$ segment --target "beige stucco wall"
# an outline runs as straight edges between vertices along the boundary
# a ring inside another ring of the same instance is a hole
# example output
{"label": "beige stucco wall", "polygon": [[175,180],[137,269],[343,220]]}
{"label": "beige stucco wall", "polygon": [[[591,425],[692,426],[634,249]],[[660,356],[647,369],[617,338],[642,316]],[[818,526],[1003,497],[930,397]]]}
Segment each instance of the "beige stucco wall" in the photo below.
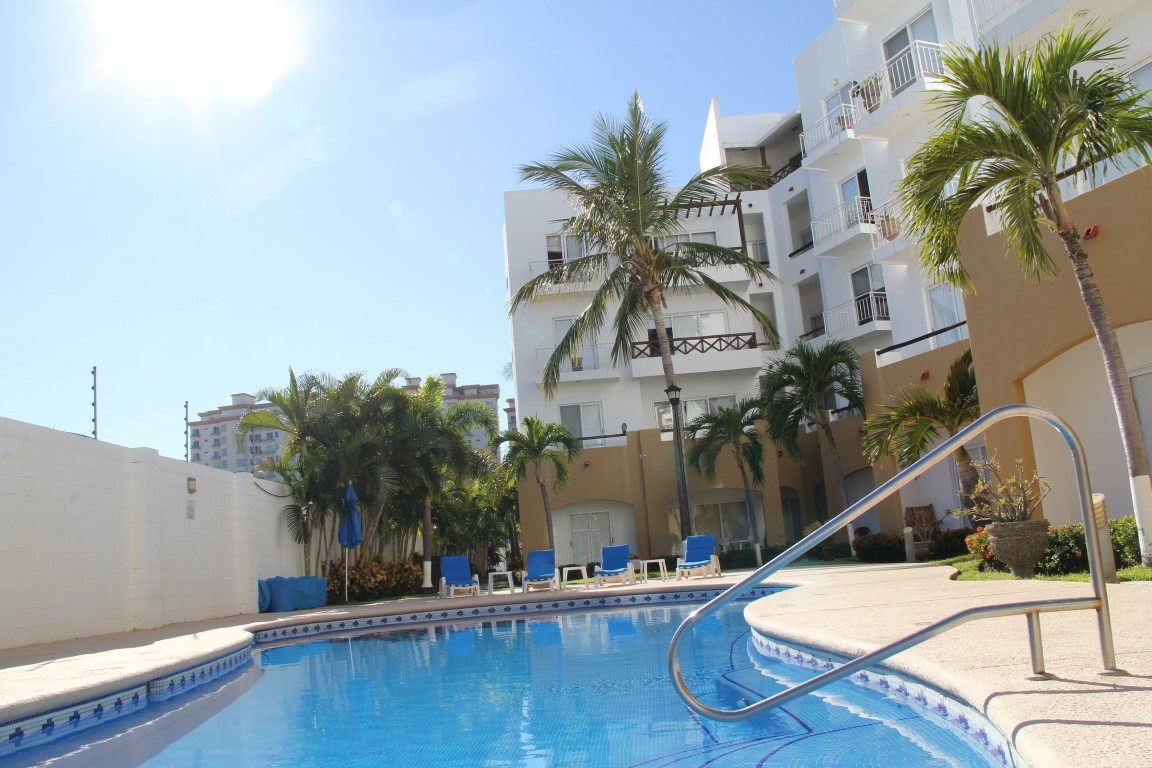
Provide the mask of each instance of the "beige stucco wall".
{"label": "beige stucco wall", "polygon": [[[1060,243],[1053,234],[1044,238],[1061,271],[1057,277],[1033,284],[1026,282],[1012,257],[1006,258],[1002,235],[986,236],[983,212],[973,210],[960,231],[965,263],[977,290],[965,299],[983,410],[1030,399],[1026,382],[1032,376],[1032,394],[1090,437],[1089,473],[1105,482],[1095,489],[1108,491],[1110,515],[1130,514],[1131,507],[1123,481],[1117,483],[1115,468],[1126,466],[1111,404],[1101,402],[1102,364],[1079,292]],[[1147,334],[1137,325],[1152,320],[1149,284],[1152,279],[1152,246],[1147,235],[1147,222],[1152,210],[1152,171],[1144,169],[1116,179],[1068,203],[1077,227],[1099,226],[1099,236],[1085,243],[1091,265],[1114,326],[1122,330],[1125,358],[1130,361],[1149,360]],[[988,445],[1004,462],[1019,457],[1035,467],[1032,429],[1022,420],[994,427],[988,434]],[[1067,464],[1056,465],[1047,457],[1039,472],[1054,481],[1067,472]],[[1071,522],[1067,505],[1062,500],[1052,506],[1054,522]]]}

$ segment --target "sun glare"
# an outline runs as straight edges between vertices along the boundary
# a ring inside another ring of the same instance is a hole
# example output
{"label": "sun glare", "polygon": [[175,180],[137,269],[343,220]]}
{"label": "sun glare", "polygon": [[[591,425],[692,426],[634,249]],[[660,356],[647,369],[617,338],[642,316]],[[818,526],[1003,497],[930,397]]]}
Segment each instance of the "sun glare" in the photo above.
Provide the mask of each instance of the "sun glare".
{"label": "sun glare", "polygon": [[221,96],[250,100],[264,94],[271,85],[295,66],[299,58],[297,22],[290,10],[276,0],[91,0],[102,47],[101,69],[108,75],[125,78],[148,90],[182,92],[192,105],[201,105]]}

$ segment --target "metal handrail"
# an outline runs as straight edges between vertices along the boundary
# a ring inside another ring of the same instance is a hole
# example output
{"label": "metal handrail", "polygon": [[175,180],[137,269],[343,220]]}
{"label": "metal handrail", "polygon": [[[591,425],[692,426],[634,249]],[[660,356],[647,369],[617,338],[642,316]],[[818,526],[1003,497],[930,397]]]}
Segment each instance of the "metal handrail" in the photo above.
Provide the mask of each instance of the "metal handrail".
{"label": "metal handrail", "polygon": [[[668,652],[668,665],[675,688],[687,705],[698,714],[720,721],[739,721],[778,706],[918,644],[955,626],[975,619],[1027,614],[1033,671],[1036,676],[1045,677],[1039,619],[1039,612],[1096,608],[1102,661],[1106,673],[1125,674],[1116,667],[1109,608],[1103,572],[1100,566],[1100,538],[1093,516],[1087,465],[1080,441],[1068,424],[1046,409],[1032,405],[1016,404],[996,408],[965,427],[930,451],[918,461],[905,469],[742,580],[688,615],[674,634]],[[703,618],[730,603],[901,488],[928,469],[947,458],[958,448],[999,422],[1014,417],[1034,418],[1052,426],[1066,442],[1073,459],[1087,546],[1093,597],[1054,599],[978,607],[962,611],[868,654],[861,656],[805,682],[745,707],[733,710],[716,709],[701,702],[688,690],[680,669],[679,644],[683,636]]]}

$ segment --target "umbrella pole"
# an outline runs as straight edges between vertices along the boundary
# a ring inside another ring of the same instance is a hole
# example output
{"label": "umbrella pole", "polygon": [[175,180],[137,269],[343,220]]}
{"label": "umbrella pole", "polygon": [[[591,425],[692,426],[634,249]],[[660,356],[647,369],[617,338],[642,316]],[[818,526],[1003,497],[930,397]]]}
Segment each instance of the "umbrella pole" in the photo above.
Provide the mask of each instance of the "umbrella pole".
{"label": "umbrella pole", "polygon": [[349,568],[348,557],[348,552],[346,549],[345,554],[345,602],[348,603]]}

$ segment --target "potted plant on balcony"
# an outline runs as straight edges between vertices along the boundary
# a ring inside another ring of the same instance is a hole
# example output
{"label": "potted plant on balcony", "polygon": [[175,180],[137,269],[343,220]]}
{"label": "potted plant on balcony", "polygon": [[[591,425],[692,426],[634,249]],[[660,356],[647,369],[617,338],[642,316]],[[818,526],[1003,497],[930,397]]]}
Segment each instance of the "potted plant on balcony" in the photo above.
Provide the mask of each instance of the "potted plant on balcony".
{"label": "potted plant on balcony", "polygon": [[854,83],[851,93],[852,97],[860,100],[867,112],[872,113],[877,109],[880,103],[882,94],[880,74],[873,74],[861,81]]}
{"label": "potted plant on balcony", "polygon": [[890,241],[895,239],[899,236],[901,229],[899,219],[891,213],[887,212],[884,212],[875,214],[875,221],[878,226],[880,234],[885,240]]}
{"label": "potted plant on balcony", "polygon": [[571,370],[574,371],[582,371],[583,369],[582,354],[573,354],[570,356]]}
{"label": "potted plant on balcony", "polygon": [[1050,490],[1050,485],[1034,472],[1028,477],[1020,460],[1015,461],[1015,472],[1007,479],[1001,476],[999,463],[994,458],[973,463],[981,477],[971,495],[973,505],[968,514],[978,522],[984,524],[990,547],[996,558],[1007,565],[1012,574],[1019,578],[1031,578],[1034,574],[1034,566],[1044,554],[1048,540],[1049,522],[1043,518],[1031,519],[1040,503]]}

